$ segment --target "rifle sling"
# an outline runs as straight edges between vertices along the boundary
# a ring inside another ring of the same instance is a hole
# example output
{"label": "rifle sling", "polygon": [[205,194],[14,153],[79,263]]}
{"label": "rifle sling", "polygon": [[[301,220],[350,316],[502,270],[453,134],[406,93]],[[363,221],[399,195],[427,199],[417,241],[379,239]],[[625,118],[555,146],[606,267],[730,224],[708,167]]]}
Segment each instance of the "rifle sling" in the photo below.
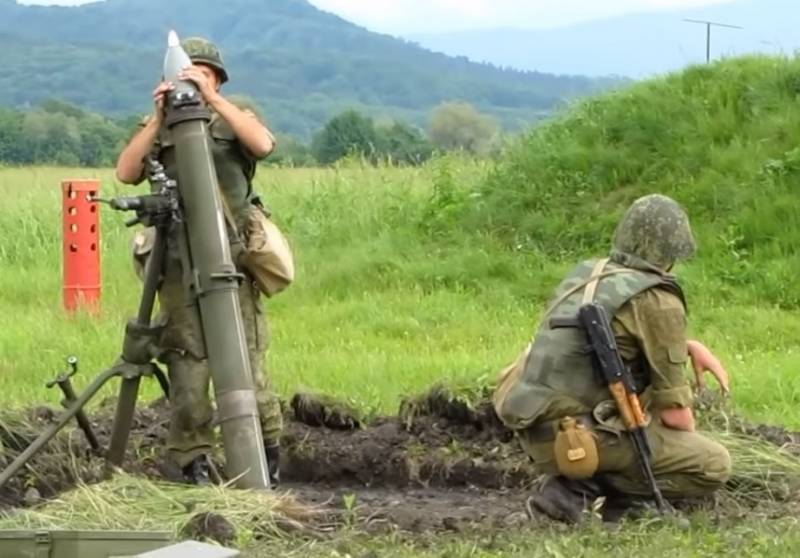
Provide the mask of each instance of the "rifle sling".
{"label": "rifle sling", "polygon": [[[556,309],[560,305],[571,296],[582,289],[586,289],[583,299],[583,305],[594,300],[599,281],[607,277],[623,273],[632,273],[636,271],[628,268],[622,268],[606,271],[602,271],[611,259],[606,258],[597,262],[590,277],[564,293],[553,302],[544,314],[546,320]],[[577,317],[568,318],[564,317],[557,317],[549,320],[548,324],[551,329],[562,328],[579,328],[581,326]]]}

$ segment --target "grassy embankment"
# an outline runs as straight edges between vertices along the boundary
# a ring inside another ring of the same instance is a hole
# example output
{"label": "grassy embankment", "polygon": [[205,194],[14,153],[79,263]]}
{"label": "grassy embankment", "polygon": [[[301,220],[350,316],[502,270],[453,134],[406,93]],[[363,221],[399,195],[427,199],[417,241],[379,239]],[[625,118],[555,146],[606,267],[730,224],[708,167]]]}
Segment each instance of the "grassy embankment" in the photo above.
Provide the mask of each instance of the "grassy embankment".
{"label": "grassy embankment", "polygon": [[[632,198],[656,191],[675,196],[689,208],[701,249],[696,259],[678,269],[689,295],[693,334],[707,342],[722,356],[734,379],[734,406],[752,419],[800,428],[800,355],[800,292],[795,285],[800,269],[796,248],[800,238],[796,185],[800,176],[800,60],[743,59],[691,70],[584,103],[517,142],[495,167],[445,158],[420,169],[346,167],[336,170],[261,170],[259,184],[294,244],[299,262],[298,283],[268,305],[274,334],[269,364],[282,395],[306,387],[350,398],[369,412],[393,412],[403,394],[419,391],[435,381],[472,382],[488,380],[526,344],[551,289],[576,258],[605,251],[616,220]],[[139,291],[129,263],[128,238],[121,215],[103,212],[104,306],[100,318],[66,317],[60,309],[59,178],[76,174],[103,178],[106,194],[116,190],[109,171],[79,171],[67,169],[8,169],[0,172],[0,378],[4,403],[20,406],[57,398],[41,387],[71,352],[81,356],[85,380],[117,356],[124,319],[133,312]],[[679,556],[700,543],[720,546],[717,553],[748,543],[754,555],[783,555],[793,540],[772,541],[778,531],[767,526],[737,527],[719,535],[700,523],[684,536],[672,527],[646,527],[625,537],[630,549],[646,547],[651,536],[671,537]],[[548,556],[585,547],[588,532],[561,539],[548,537]],[[487,556],[455,542],[449,548],[455,556]],[[597,547],[610,548],[617,539],[601,535]]]}

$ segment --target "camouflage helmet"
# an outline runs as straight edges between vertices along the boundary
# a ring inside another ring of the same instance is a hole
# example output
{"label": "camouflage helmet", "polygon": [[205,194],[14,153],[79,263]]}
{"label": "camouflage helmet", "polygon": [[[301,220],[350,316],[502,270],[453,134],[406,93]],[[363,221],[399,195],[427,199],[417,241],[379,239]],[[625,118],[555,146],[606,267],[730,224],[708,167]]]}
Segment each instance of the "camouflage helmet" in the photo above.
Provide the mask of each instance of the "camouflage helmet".
{"label": "camouflage helmet", "polygon": [[216,70],[220,77],[220,83],[222,84],[228,81],[228,75],[219,49],[213,42],[201,37],[192,37],[183,40],[182,45],[187,54],[194,63],[198,63],[210,66]]}
{"label": "camouflage helmet", "polygon": [[655,194],[637,199],[629,208],[616,229],[613,241],[613,249],[618,252],[638,257],[659,268],[666,270],[679,260],[688,259],[696,252],[696,246],[687,214],[675,200],[663,195]]}

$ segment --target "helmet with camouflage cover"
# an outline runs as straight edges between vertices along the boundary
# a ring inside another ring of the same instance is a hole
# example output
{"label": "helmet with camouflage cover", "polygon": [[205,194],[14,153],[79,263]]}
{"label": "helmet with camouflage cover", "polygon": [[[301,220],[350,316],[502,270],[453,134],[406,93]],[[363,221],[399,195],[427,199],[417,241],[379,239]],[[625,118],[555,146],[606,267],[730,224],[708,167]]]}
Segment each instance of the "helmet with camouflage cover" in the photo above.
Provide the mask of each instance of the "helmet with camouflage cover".
{"label": "helmet with camouflage cover", "polygon": [[218,72],[221,84],[228,81],[228,74],[225,68],[221,53],[218,47],[210,41],[201,37],[192,37],[184,40],[181,44],[193,63],[205,64],[213,68]]}
{"label": "helmet with camouflage cover", "polygon": [[653,194],[637,199],[630,207],[617,227],[613,241],[613,250],[640,258],[661,269],[668,269],[679,260],[688,259],[696,252],[696,246],[687,214],[675,200],[663,195]]}

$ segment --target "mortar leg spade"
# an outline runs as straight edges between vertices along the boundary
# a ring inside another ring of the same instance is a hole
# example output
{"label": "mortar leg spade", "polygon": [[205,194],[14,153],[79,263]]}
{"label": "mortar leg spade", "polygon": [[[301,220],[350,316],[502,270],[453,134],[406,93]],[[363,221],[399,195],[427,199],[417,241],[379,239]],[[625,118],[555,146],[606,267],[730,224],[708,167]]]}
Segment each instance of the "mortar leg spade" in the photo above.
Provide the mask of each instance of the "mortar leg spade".
{"label": "mortar leg spade", "polygon": [[[68,409],[77,399],[71,379],[78,371],[78,359],[74,356],[70,356],[67,360],[68,370],[59,374],[54,380],[47,382],[46,387],[51,388],[58,386],[62,391],[64,398],[61,403],[64,408]],[[75,413],[75,417],[80,428],[83,432],[93,452],[98,455],[101,451],[101,446],[94,432],[91,423],[82,408]]]}

